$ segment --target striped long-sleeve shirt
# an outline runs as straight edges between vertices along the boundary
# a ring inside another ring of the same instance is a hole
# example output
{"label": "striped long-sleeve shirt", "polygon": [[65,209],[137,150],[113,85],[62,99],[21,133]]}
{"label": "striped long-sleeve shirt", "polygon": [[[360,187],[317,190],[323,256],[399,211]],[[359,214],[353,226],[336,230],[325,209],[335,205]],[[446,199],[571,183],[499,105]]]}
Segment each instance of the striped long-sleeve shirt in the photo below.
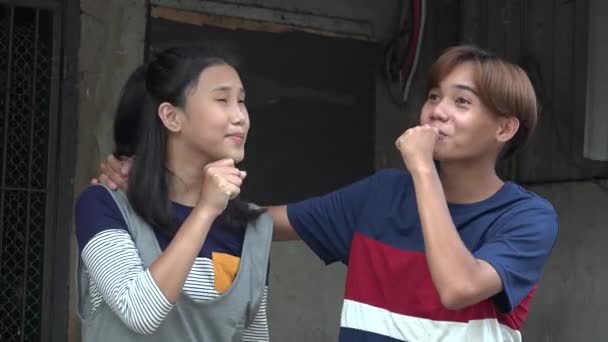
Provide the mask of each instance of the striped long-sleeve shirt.
{"label": "striped long-sleeve shirt", "polygon": [[[94,311],[104,301],[129,328],[140,334],[151,334],[158,328],[173,306],[164,296],[143,264],[120,212],[110,194],[98,185],[85,190],[78,199],[75,212],[77,236],[82,258],[89,280],[92,305]],[[215,224],[211,228],[199,255],[196,259],[184,285],[183,292],[195,301],[204,302],[216,298],[230,287],[237,271],[244,238],[244,231],[229,230]],[[267,292],[265,291],[262,303],[252,324],[245,331],[243,341],[269,341],[269,336],[266,309]],[[176,220],[181,223],[187,218],[192,208],[174,204],[173,208]],[[170,238],[156,232],[160,248],[164,249],[170,242]]]}

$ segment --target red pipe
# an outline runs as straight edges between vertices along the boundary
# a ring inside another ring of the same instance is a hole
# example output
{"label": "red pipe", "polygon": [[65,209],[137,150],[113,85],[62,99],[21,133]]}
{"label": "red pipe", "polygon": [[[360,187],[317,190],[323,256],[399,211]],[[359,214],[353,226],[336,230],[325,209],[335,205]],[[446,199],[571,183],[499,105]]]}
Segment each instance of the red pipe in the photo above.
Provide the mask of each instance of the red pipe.
{"label": "red pipe", "polygon": [[407,56],[402,67],[401,74],[401,79],[407,79],[407,76],[411,70],[412,65],[414,60],[417,48],[420,31],[421,13],[421,0],[413,0],[413,5],[414,27],[413,34],[409,40]]}

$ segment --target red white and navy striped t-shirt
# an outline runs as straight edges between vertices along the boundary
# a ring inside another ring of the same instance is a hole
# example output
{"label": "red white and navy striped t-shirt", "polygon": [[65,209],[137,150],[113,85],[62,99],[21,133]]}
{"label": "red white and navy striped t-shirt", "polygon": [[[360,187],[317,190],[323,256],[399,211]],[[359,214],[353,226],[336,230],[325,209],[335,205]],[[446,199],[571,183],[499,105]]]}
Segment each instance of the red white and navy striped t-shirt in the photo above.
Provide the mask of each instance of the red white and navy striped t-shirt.
{"label": "red white and navy striped t-shirt", "polygon": [[412,179],[406,172],[398,170],[385,170],[335,192],[288,206],[288,216],[291,224],[312,250],[327,264],[340,261],[349,265],[341,319],[340,342],[445,341],[521,341],[520,329],[528,313],[528,306],[537,286],[545,262],[555,242],[558,229],[557,216],[552,206],[545,200],[513,183],[507,182],[496,194],[478,203],[462,205],[448,204],[451,216],[462,240],[475,257],[486,261],[494,267],[501,278],[504,290],[494,297],[461,310],[449,310],[443,307],[430,275],[424,252],[424,244]]}

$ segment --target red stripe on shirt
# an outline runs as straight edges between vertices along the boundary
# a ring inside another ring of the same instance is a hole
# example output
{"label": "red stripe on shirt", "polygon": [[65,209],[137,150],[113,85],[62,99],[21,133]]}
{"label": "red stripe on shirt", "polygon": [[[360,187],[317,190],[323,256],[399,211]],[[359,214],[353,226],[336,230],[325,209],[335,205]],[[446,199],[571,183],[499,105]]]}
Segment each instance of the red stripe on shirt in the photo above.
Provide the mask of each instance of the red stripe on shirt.
{"label": "red stripe on shirt", "polygon": [[424,252],[402,250],[360,234],[356,233],[352,242],[349,260],[349,266],[346,285],[345,298],[385,309],[395,313],[440,321],[463,322],[482,319],[495,318],[501,323],[515,330],[519,330],[528,313],[529,303],[534,293],[535,289],[509,314],[502,314],[498,312],[491,298],[461,310],[448,310],[441,303],[439,295],[432,281]]}

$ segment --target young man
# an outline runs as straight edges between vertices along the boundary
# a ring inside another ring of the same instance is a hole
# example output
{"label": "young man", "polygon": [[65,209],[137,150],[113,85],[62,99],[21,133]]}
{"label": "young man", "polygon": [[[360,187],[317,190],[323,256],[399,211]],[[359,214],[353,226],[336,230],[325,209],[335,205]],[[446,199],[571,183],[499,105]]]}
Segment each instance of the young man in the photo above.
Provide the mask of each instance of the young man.
{"label": "young man", "polygon": [[[386,170],[330,194],[288,205],[268,208],[274,219],[275,240],[302,239],[325,263],[340,261],[349,265],[341,323],[340,341],[521,341],[520,331],[547,258],[556,240],[558,229],[557,215],[550,203],[510,182],[503,182],[495,173],[496,160],[512,155],[523,145],[534,129],[537,119],[536,97],[530,81],[520,68],[474,47],[461,46],[447,49],[432,66],[428,83],[428,97],[421,111],[420,126],[409,129],[395,141],[408,171]],[[118,172],[125,165],[110,157],[102,175],[102,182],[125,184],[125,177]]]}

